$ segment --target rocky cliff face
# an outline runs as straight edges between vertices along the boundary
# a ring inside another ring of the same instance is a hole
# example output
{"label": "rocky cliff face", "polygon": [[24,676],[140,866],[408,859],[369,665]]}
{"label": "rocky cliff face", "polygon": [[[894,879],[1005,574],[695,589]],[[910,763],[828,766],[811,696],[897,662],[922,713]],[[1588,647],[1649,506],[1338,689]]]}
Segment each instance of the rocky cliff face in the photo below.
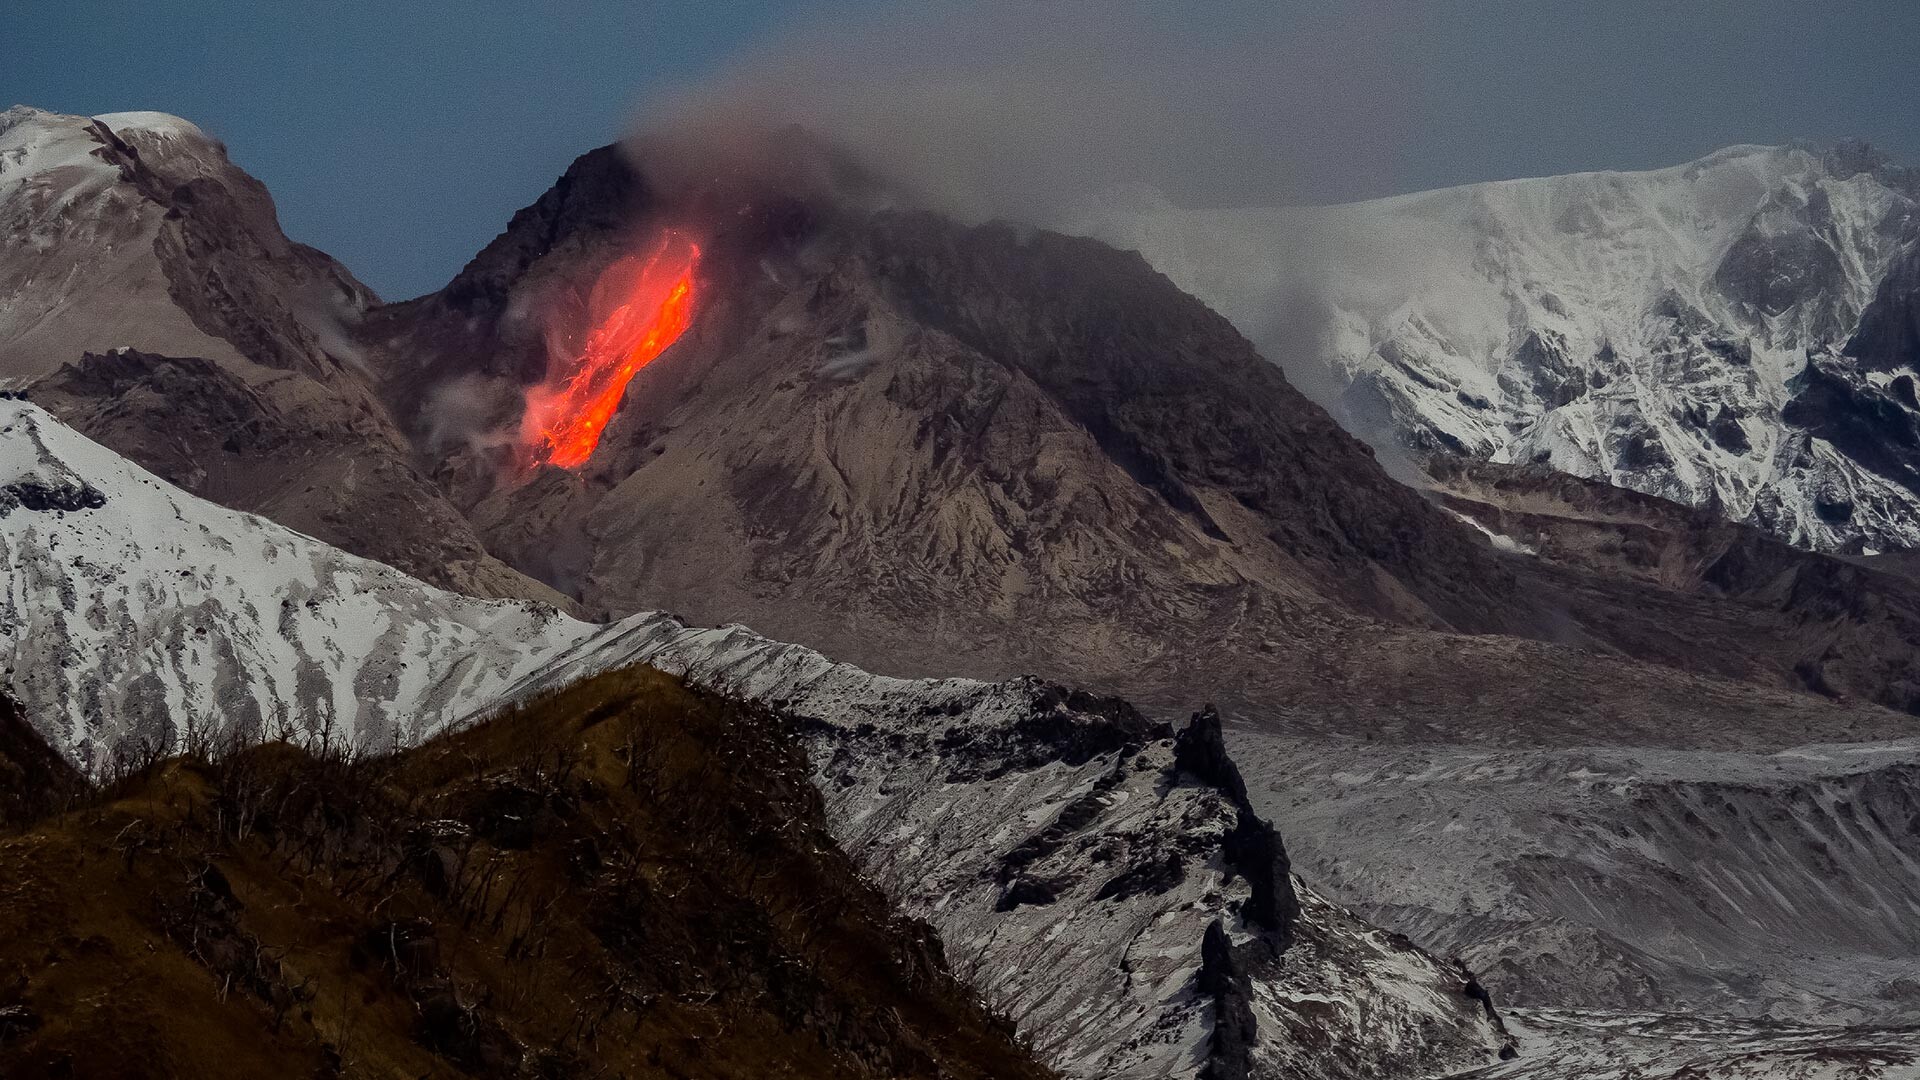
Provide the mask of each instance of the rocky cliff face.
{"label": "rocky cliff face", "polygon": [[1905,441],[1851,430],[1856,403],[1834,400],[1808,383],[1839,376],[1895,411],[1878,422],[1904,431],[1896,380],[1906,367],[1920,179],[1860,145],[1826,151],[1738,146],[1676,168],[1643,173],[1597,173],[1483,184],[1344,206],[1298,210],[1186,211],[1112,202],[1089,213],[1087,229],[1135,249],[1300,370],[1330,369],[1326,396],[1348,426],[1385,445],[1551,467],[1725,513],[1801,546],[1829,549],[1887,548],[1920,544],[1920,501],[1909,477],[1884,459],[1904,453]]}
{"label": "rocky cliff face", "polygon": [[0,286],[10,298],[0,317],[0,381],[25,388],[66,420],[185,487],[236,508],[265,513],[302,531],[456,588],[488,595],[532,595],[561,599],[491,558],[457,511],[414,466],[412,449],[364,381],[350,331],[377,299],[333,260],[282,235],[266,189],[228,161],[220,144],[186,121],[153,112],[77,118],[18,107],[0,115],[0,228],[21,240],[0,256]]}

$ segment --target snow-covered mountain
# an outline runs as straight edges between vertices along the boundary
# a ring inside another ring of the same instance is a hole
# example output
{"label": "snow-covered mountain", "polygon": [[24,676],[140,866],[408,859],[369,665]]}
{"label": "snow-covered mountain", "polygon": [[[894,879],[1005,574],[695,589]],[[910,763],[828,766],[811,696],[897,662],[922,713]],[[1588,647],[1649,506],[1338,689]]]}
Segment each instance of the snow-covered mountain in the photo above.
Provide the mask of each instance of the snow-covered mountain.
{"label": "snow-covered mountain", "polygon": [[1868,148],[1853,144],[1822,153],[1794,147],[1735,146],[1682,166],[1647,172],[1602,172],[1487,183],[1331,207],[1184,211],[1135,191],[1093,205],[1078,228],[1145,254],[1156,267],[1222,312],[1340,413],[1348,427],[1383,445],[1535,463],[1696,505],[1712,505],[1805,547],[1881,549],[1920,543],[1920,477],[1910,460],[1916,421],[1910,356],[1882,335],[1850,351],[1847,344],[1864,321],[1904,325],[1898,314],[1872,315],[1871,306],[1909,311],[1920,218],[1920,171],[1892,167]]}
{"label": "snow-covered mountain", "polygon": [[646,662],[711,689],[780,709],[804,735],[837,840],[903,909],[936,925],[955,964],[1069,1076],[1304,1076],[1429,1075],[1493,1061],[1508,1039],[1471,977],[1328,902],[1291,877],[1278,835],[1255,814],[1211,712],[1176,737],[1125,705],[1029,679],[995,682],[886,679],[735,627],[703,631],[656,612],[601,626],[574,620],[543,604],[458,597],[252,516],[224,510],[172,488],[21,400],[0,400],[0,538],[9,586],[0,599],[0,632],[8,689],[53,746],[98,771],[121,746],[292,737],[377,749],[414,742],[508,702],[614,667]]}
{"label": "snow-covered mountain", "polygon": [[150,112],[73,116],[18,106],[0,116],[0,322],[0,387],[32,386],[37,400],[68,423],[194,493],[234,508],[258,512],[341,547],[395,565],[438,584],[481,595],[562,598],[493,560],[443,494],[413,466],[410,447],[367,385],[350,332],[377,298],[332,258],[285,237],[266,188],[230,161],[222,144],[186,119]]}

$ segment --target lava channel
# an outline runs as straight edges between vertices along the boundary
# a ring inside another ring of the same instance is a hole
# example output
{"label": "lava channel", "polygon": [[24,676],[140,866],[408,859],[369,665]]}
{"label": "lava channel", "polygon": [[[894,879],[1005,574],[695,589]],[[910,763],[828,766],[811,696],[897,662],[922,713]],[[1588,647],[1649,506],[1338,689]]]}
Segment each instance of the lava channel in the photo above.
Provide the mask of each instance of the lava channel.
{"label": "lava channel", "polygon": [[576,303],[570,317],[556,317],[548,332],[549,373],[545,381],[528,392],[520,439],[536,462],[576,469],[591,456],[633,377],[676,341],[691,323],[695,299],[694,273],[700,248],[680,232],[665,231],[651,255],[623,257],[603,270],[584,299],[584,311]]}

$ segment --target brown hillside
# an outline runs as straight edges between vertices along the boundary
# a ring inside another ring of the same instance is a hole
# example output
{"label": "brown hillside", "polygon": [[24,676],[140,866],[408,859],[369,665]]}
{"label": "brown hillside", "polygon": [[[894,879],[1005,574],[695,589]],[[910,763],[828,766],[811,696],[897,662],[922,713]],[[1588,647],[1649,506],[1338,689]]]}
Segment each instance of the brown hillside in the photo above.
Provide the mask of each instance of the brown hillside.
{"label": "brown hillside", "polygon": [[896,917],[830,839],[801,754],[776,717],[691,691],[661,673],[641,668],[600,676],[466,731],[390,758],[342,762],[276,743],[214,761],[173,759],[120,782],[84,808],[59,810],[0,841],[0,1074],[9,1077],[830,1077],[1040,1077],[1048,1075],[947,971],[938,940],[926,926]]}

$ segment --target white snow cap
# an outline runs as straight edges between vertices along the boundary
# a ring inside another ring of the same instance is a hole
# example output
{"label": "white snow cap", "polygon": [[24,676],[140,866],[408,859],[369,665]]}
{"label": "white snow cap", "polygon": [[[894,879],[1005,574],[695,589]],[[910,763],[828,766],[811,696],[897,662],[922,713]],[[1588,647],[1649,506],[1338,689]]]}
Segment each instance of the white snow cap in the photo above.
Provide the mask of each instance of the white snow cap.
{"label": "white snow cap", "polygon": [[117,132],[138,131],[165,137],[186,137],[202,139],[211,139],[204,130],[187,120],[170,114],[152,111],[128,111],[95,115],[91,118],[100,122]]}

